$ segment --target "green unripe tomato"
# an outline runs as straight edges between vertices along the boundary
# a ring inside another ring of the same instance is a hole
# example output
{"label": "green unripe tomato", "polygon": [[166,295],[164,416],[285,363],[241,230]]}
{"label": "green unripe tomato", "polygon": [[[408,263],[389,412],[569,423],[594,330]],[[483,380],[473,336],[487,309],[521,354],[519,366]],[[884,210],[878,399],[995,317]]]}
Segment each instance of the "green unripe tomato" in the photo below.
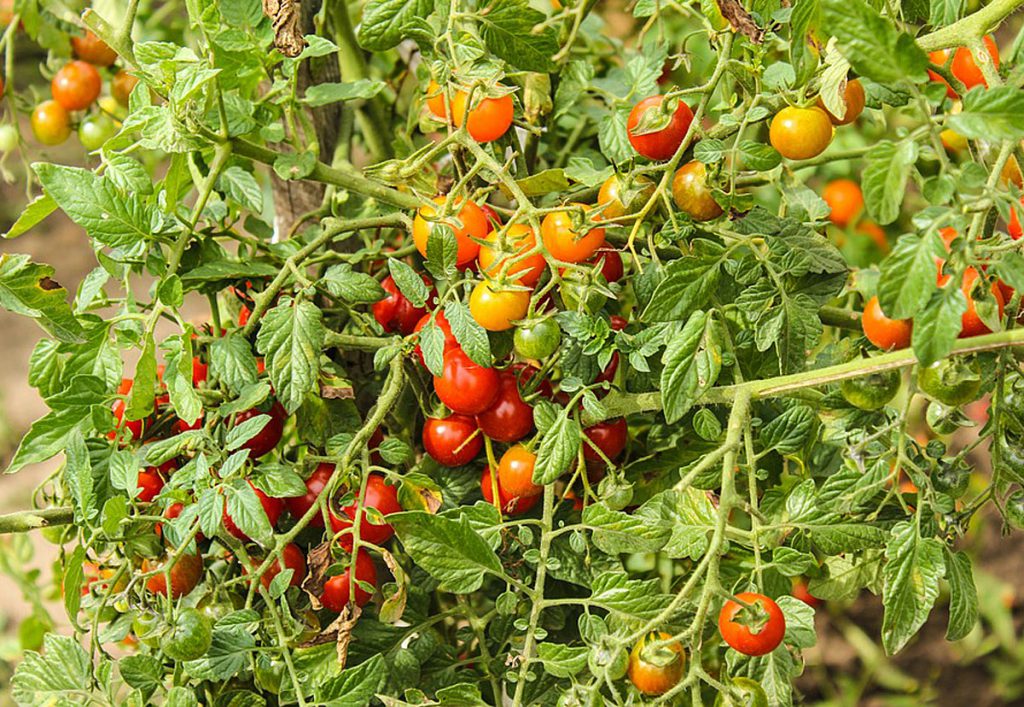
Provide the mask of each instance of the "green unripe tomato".
{"label": "green unripe tomato", "polygon": [[606,675],[609,680],[613,681],[621,679],[625,674],[628,667],[629,658],[625,650],[620,647],[607,645],[603,642],[599,645],[592,647],[588,656],[588,663],[592,674],[596,676],[602,676]]}
{"label": "green unripe tomato", "polygon": [[139,641],[148,646],[154,648],[158,646],[165,627],[160,616],[153,612],[145,611],[140,613],[133,619],[132,626],[133,633]]}
{"label": "green unripe tomato", "polygon": [[272,658],[265,654],[260,654],[255,660],[254,676],[256,684],[261,690],[274,694],[279,694],[282,682],[285,674],[286,666],[283,660]]}
{"label": "green unripe tomato", "polygon": [[5,154],[13,151],[19,146],[19,133],[16,127],[11,124],[0,125],[0,152]]}
{"label": "green unripe tomato", "polygon": [[960,465],[955,465],[943,459],[931,476],[932,484],[935,490],[955,498],[961,497],[967,490],[970,480],[970,470]]}
{"label": "green unripe tomato", "polygon": [[185,608],[179,612],[168,633],[164,637],[162,644],[163,652],[169,657],[178,661],[196,660],[206,654],[212,642],[212,623],[208,617],[198,610],[193,608]]}
{"label": "green unripe tomato", "polygon": [[947,406],[960,406],[977,399],[981,386],[981,371],[976,361],[959,358],[952,358],[938,361],[929,366],[919,368],[917,378],[918,386],[927,396]]}
{"label": "green unripe tomato", "polygon": [[602,479],[598,488],[598,494],[608,507],[614,510],[620,510],[628,506],[633,497],[633,485],[613,474],[609,474]]}
{"label": "green unripe tomato", "polygon": [[892,400],[899,390],[901,383],[901,376],[898,370],[890,370],[872,373],[866,376],[843,380],[840,384],[840,391],[845,400],[854,406],[863,410],[872,411],[880,409]]}
{"label": "green unripe tomato", "polygon": [[548,318],[525,323],[518,327],[514,334],[514,345],[516,353],[524,359],[541,360],[553,354],[557,350],[561,336],[559,325],[553,319]]}
{"label": "green unripe tomato", "polygon": [[767,695],[761,684],[751,678],[743,677],[735,677],[730,680],[728,692],[719,692],[714,703],[715,707],[768,707]]}
{"label": "green unripe tomato", "polygon": [[946,406],[936,401],[930,401],[926,410],[926,421],[930,429],[937,435],[946,435],[951,434],[961,427],[961,422],[966,422],[966,418],[963,415],[957,408]]}
{"label": "green unripe tomato", "polygon": [[80,142],[87,151],[91,152],[100,148],[105,144],[107,140],[115,134],[117,129],[112,119],[103,113],[85,118],[81,123],[78,132]]}
{"label": "green unripe tomato", "polygon": [[998,458],[1000,463],[1006,466],[1013,475],[1019,478],[1024,476],[1024,440],[1016,437],[1004,434],[996,438],[996,443],[999,447],[999,453]]}

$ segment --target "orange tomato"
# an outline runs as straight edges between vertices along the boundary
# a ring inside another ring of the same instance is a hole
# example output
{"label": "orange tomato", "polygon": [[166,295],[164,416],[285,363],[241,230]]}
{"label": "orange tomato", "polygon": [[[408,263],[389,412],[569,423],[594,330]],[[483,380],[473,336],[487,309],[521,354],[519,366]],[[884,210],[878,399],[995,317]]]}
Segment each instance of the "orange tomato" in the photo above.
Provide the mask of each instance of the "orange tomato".
{"label": "orange tomato", "polygon": [[470,297],[469,305],[471,314],[476,322],[489,331],[504,331],[513,327],[515,322],[523,319],[527,312],[530,300],[530,292],[525,290],[495,289],[487,282],[480,282],[475,287]]}
{"label": "orange tomato", "polygon": [[[967,90],[977,86],[987,86],[984,76],[970,50],[966,47],[958,47],[955,51],[950,67],[951,72],[955,78],[962,82]],[[995,69],[999,68],[999,54],[997,45],[991,36],[984,36],[984,43]],[[939,50],[929,53],[929,59],[933,65],[944,66],[949,58],[949,50]],[[945,84],[947,88],[947,96],[954,100],[959,96],[944,78],[936,72],[929,70],[928,74],[932,80]]]}
{"label": "orange tomato", "polygon": [[507,275],[524,286],[531,287],[537,283],[543,273],[546,263],[542,252],[525,255],[536,247],[536,237],[532,228],[524,224],[511,224],[506,230],[504,236],[500,238],[497,230],[490,232],[480,246],[478,261],[481,271],[492,278],[498,277],[506,260],[511,261],[507,269]]}
{"label": "orange tomato", "polygon": [[825,111],[834,125],[846,125],[855,121],[858,116],[862,113],[865,106],[865,93],[862,85],[859,79],[851,79],[846,82],[844,93],[844,102],[846,105],[846,111],[842,119],[837,118],[826,108],[823,102],[819,96],[817,106]]}
{"label": "orange tomato", "polygon": [[[543,244],[551,256],[560,261],[575,263],[586,260],[605,244],[605,229],[598,227],[592,227],[582,235],[574,230],[573,215],[570,211],[558,211],[547,214],[542,223],[541,232]],[[583,205],[576,205],[582,207],[585,213],[590,207]]]}
{"label": "orange tomato", "polygon": [[[477,257],[480,245],[473,239],[484,239],[490,230],[486,215],[474,202],[458,200],[458,212],[447,216],[443,219],[438,219],[439,208],[428,204],[420,208],[413,222],[413,240],[420,254],[427,258],[427,246],[429,237],[435,225],[439,223],[448,226],[454,233],[458,247],[456,259],[458,265],[463,266]],[[432,201],[438,206],[444,206],[447,202],[447,196],[438,196]]]}
{"label": "orange tomato", "polygon": [[864,207],[864,201],[861,189],[855,181],[848,179],[837,179],[827,184],[822,193],[822,198],[828,205],[830,209],[829,219],[839,227],[845,227],[855,220]]}

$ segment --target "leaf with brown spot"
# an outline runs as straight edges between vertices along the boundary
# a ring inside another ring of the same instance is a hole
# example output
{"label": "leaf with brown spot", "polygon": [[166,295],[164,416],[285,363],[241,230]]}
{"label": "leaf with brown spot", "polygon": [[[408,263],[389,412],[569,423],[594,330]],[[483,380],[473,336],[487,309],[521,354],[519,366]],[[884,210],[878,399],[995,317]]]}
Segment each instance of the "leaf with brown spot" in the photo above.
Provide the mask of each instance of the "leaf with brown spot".
{"label": "leaf with brown spot", "polygon": [[716,0],[723,15],[729,22],[734,29],[749,38],[753,44],[762,44],[765,30],[757,26],[752,17],[738,0]]}
{"label": "leaf with brown spot", "polygon": [[0,306],[13,313],[33,318],[44,330],[64,342],[73,343],[82,342],[83,330],[67,302],[67,291],[51,278],[54,272],[51,266],[32,262],[29,255],[22,254],[2,254],[0,258]]}
{"label": "leaf with brown spot", "polygon": [[263,9],[266,16],[271,19],[275,37],[274,42],[278,50],[288,57],[297,57],[305,47],[306,43],[300,26],[301,6],[299,0],[263,0]]}
{"label": "leaf with brown spot", "polygon": [[310,550],[307,559],[307,576],[302,584],[302,588],[310,598],[314,611],[323,608],[320,599],[326,578],[326,572],[333,563],[331,555],[329,542],[325,542]]}

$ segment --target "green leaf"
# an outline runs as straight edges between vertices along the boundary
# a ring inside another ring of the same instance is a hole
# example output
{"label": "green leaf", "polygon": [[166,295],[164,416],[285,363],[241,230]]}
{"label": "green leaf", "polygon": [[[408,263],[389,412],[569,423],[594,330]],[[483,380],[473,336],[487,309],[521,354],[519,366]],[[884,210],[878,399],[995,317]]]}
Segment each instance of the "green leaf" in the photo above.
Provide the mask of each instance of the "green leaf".
{"label": "green leaf", "polygon": [[445,304],[444,311],[445,317],[449,323],[454,337],[468,357],[479,365],[490,367],[492,363],[490,345],[486,330],[473,318],[467,306],[458,300],[451,300]]}
{"label": "green leaf", "polygon": [[910,522],[902,522],[893,527],[885,553],[886,561],[884,571],[882,641],[887,654],[892,655],[904,647],[925,622],[939,593],[939,581],[944,575],[943,543],[935,538],[921,536],[917,524]]}
{"label": "green leaf", "polygon": [[1005,140],[1019,140],[1024,137],[1024,93],[1014,86],[1001,86],[988,89],[982,86],[969,91],[963,98],[963,110],[957,114],[949,116],[946,123],[947,127],[968,138],[992,141]]}
{"label": "green leaf", "polygon": [[850,63],[856,74],[884,84],[899,84],[905,81],[922,82],[926,79],[927,56],[908,34],[899,31],[890,19],[881,17],[875,9],[862,0],[823,0],[822,5],[825,26],[836,37],[840,52]]}
{"label": "green leaf", "polygon": [[462,518],[458,521],[420,511],[412,511],[389,515],[388,520],[414,562],[436,579],[441,590],[459,594],[465,594],[476,591],[481,587],[486,573],[502,576],[502,568],[499,558],[481,536],[473,530],[466,518]]}
{"label": "green leaf", "polygon": [[323,276],[322,281],[332,295],[350,304],[371,303],[376,302],[383,298],[385,293],[379,282],[369,274],[356,271],[346,262],[329,267]]}
{"label": "green leaf", "polygon": [[967,299],[960,288],[950,286],[934,292],[928,305],[915,316],[912,337],[912,347],[921,365],[926,366],[948,355],[952,349],[961,331],[963,314],[967,309]]}
{"label": "green leaf", "polygon": [[166,366],[164,372],[164,377],[171,403],[177,415],[189,425],[193,424],[202,415],[202,403],[193,385],[193,353],[191,336],[184,334],[168,337],[161,345],[165,352]]}
{"label": "green leaf", "polygon": [[221,682],[226,681],[238,674],[246,664],[250,653],[255,649],[255,639],[246,629],[237,626],[225,627],[216,626],[214,630],[210,648],[202,658],[184,663],[183,667],[186,674],[195,679]]}
{"label": "green leaf", "polygon": [[78,613],[81,606],[82,594],[81,590],[84,578],[84,566],[86,559],[86,549],[78,544],[67,561],[64,567],[62,586],[64,604],[67,614],[73,621],[77,622]]}
{"label": "green leaf", "polygon": [[76,638],[49,633],[45,635],[42,653],[31,651],[25,653],[23,661],[19,664],[11,681],[13,699],[20,705],[37,706],[51,705],[58,707],[81,704],[83,690],[87,690],[92,683],[92,664],[88,655]]}
{"label": "green leaf", "polygon": [[934,234],[922,237],[911,234],[901,237],[892,253],[882,264],[877,290],[880,305],[887,317],[894,319],[906,319],[914,316],[926,306],[935,291],[938,271],[935,259],[941,243]]}
{"label": "green leaf", "polygon": [[777,603],[782,610],[786,620],[785,642],[802,649],[813,647],[817,641],[814,619],[815,613],[814,609],[796,597],[785,595],[777,598]]}
{"label": "green leaf", "polygon": [[283,180],[293,180],[304,179],[312,173],[316,166],[316,156],[311,150],[297,153],[281,153],[275,159],[273,167],[276,174]]}
{"label": "green leaf", "polygon": [[591,530],[594,544],[603,552],[610,554],[656,552],[662,548],[672,533],[672,529],[667,523],[653,522],[649,515],[633,514],[610,509],[602,501],[585,507],[582,517],[583,524]]}
{"label": "green leaf", "polygon": [[368,100],[379,94],[384,89],[385,85],[382,81],[367,79],[361,79],[353,82],[335,83],[323,83],[310,86],[306,91],[302,102],[312,107],[317,107],[340,102],[350,101],[355,99]]}
{"label": "green leaf", "polygon": [[716,524],[717,513],[715,508],[704,492],[692,487],[688,487],[682,490],[671,490],[660,493],[649,500],[637,511],[637,515],[646,519],[651,523],[666,523],[671,530],[671,534],[661,550],[669,558],[690,558],[696,560],[704,556],[710,544],[710,536]]}
{"label": "green leaf", "polygon": [[666,420],[670,424],[680,419],[701,395],[715,384],[721,369],[721,354],[713,336],[713,320],[709,313],[698,310],[691,315],[681,333],[671,338],[662,359],[661,387],[663,407]]}
{"label": "green leaf", "polygon": [[944,547],[945,575],[950,587],[949,620],[946,636],[947,641],[955,641],[964,638],[974,629],[978,619],[978,597],[977,588],[974,581],[971,560],[967,553],[960,551],[954,552],[948,547]]}
{"label": "green leaf", "polygon": [[417,308],[423,308],[431,292],[421,276],[416,273],[411,266],[400,260],[392,258],[388,260],[389,271],[400,292]]}
{"label": "green leaf", "polygon": [[8,239],[16,238],[29,231],[45,219],[58,208],[57,202],[49,195],[44,193],[31,201],[21,212],[16,220],[7,232],[3,234],[3,238]]}
{"label": "green leaf", "polygon": [[803,405],[795,405],[773,419],[763,427],[760,433],[760,440],[765,450],[773,450],[783,455],[796,453],[804,447],[815,427],[817,416],[811,407]]}
{"label": "green leaf", "polygon": [[90,526],[89,520],[97,514],[98,510],[95,505],[95,498],[91,463],[84,439],[80,431],[75,430],[68,437],[68,442],[65,450],[66,462],[63,472],[63,480],[69,492],[74,510],[76,522]]}
{"label": "green leaf", "polygon": [[995,271],[999,278],[1008,284],[1014,289],[1018,291],[1024,291],[1024,256],[1014,252],[1009,252],[1001,255],[999,259],[994,265]]}
{"label": "green leaf", "polygon": [[320,368],[320,355],[324,345],[325,335],[321,311],[313,302],[293,300],[289,297],[283,297],[277,306],[267,312],[262,320],[256,343],[258,351],[264,355],[268,370],[278,399],[290,414],[298,409],[306,395],[316,392]]}
{"label": "green leaf", "polygon": [[22,439],[6,473],[13,473],[30,464],[38,463],[51,458],[65,449],[72,433],[89,425],[91,421],[83,410],[73,408],[56,412],[51,412],[34,422],[29,430]]}
{"label": "green leaf", "polygon": [[236,478],[224,486],[224,496],[226,500],[226,512],[241,532],[263,545],[267,546],[271,540],[273,531],[265,510],[251,485],[245,480]]}
{"label": "green leaf", "polygon": [[151,655],[128,655],[118,661],[118,668],[124,681],[132,687],[146,691],[153,691],[159,687],[164,675],[163,668],[161,661]]}
{"label": "green leaf", "polygon": [[482,36],[489,50],[495,55],[517,68],[525,71],[546,72],[554,68],[552,57],[560,48],[557,32],[552,26],[547,25],[543,14],[529,7],[527,0],[496,0],[488,5],[488,13],[479,13],[476,18]]}
{"label": "green leaf", "polygon": [[569,469],[571,464],[575,461],[582,441],[582,431],[578,422],[570,416],[568,408],[562,408],[552,425],[544,432],[537,450],[537,457],[533,473],[534,484],[545,485],[551,483]]}
{"label": "green leaf", "polygon": [[621,572],[607,572],[599,575],[593,580],[591,602],[611,612],[622,620],[638,622],[648,621],[658,616],[672,600],[672,596],[662,593],[659,580],[630,580],[627,575]]}
{"label": "green leaf", "polygon": [[876,145],[866,156],[867,164],[863,172],[861,183],[866,207],[870,215],[880,224],[885,225],[894,222],[899,216],[909,176],[918,156],[917,144],[909,139],[898,143],[884,141]]}
{"label": "green leaf", "polygon": [[32,166],[45,190],[68,216],[72,221],[86,229],[90,237],[111,248],[125,248],[152,239],[155,214],[152,208],[143,203],[136,194],[121,192],[110,182],[85,169],[45,163],[37,163]]}
{"label": "green leaf", "polygon": [[543,642],[538,645],[538,654],[546,672],[557,678],[569,678],[581,672],[587,665],[587,660],[590,650],[587,646],[572,646],[549,642]]}
{"label": "green leaf", "polygon": [[50,277],[54,274],[54,269],[48,265],[33,263],[27,254],[0,254],[0,306],[13,313],[32,318],[45,330],[62,341],[74,343],[83,341],[83,330],[67,302],[67,291]]}
{"label": "green leaf", "polygon": [[252,173],[238,166],[230,166],[220,176],[220,185],[226,195],[243,207],[258,214],[263,211],[263,193],[262,189]]}
{"label": "green leaf", "polygon": [[216,339],[210,344],[210,376],[215,380],[222,382],[234,393],[239,393],[248,386],[255,384],[258,378],[256,359],[252,352],[250,343],[236,331]]}
{"label": "green leaf", "polygon": [[745,167],[757,171],[769,171],[780,165],[782,160],[781,156],[774,148],[761,142],[750,140],[744,140],[739,143],[740,157]]}
{"label": "green leaf", "polygon": [[381,51],[395,47],[405,36],[405,28],[418,18],[425,18],[432,12],[434,5],[433,0],[369,0],[365,5],[357,36],[358,42],[367,49]]}
{"label": "green leaf", "polygon": [[157,367],[155,351],[155,341],[151,335],[147,335],[142,354],[137,365],[130,396],[125,411],[125,418],[129,420],[140,420],[144,419],[153,413],[156,390]]}
{"label": "green leaf", "polygon": [[381,655],[378,654],[357,666],[345,669],[340,674],[325,681],[319,690],[318,702],[322,701],[336,707],[363,707],[371,703],[374,697],[381,688],[388,676],[388,667]]}
{"label": "green leaf", "polygon": [[238,449],[244,444],[260,433],[271,420],[270,415],[264,414],[259,414],[236,425],[230,429],[225,441],[225,448],[229,451],[233,451]]}
{"label": "green leaf", "polygon": [[718,285],[721,266],[725,258],[725,251],[712,246],[702,255],[684,256],[668,264],[665,268],[665,273],[643,313],[642,319],[649,321],[675,321],[688,319],[692,313],[705,305]]}

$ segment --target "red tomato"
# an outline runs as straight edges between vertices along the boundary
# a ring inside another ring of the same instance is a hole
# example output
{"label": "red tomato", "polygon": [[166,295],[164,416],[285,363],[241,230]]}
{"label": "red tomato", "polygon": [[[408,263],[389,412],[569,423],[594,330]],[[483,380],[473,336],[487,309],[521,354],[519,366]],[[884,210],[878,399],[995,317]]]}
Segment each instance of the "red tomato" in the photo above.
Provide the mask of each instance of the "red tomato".
{"label": "red tomato", "polygon": [[341,613],[352,597],[358,607],[365,606],[372,597],[372,593],[365,590],[360,586],[361,582],[377,587],[377,577],[376,568],[370,555],[365,550],[361,549],[355,555],[355,571],[356,583],[351,582],[351,564],[347,567],[343,573],[328,579],[324,584],[320,601],[324,608],[335,613]]}
{"label": "red tomato", "polygon": [[538,495],[543,492],[543,486],[538,485],[533,482],[533,473],[537,457],[522,445],[518,444],[507,449],[499,461],[498,472],[498,482],[502,494],[512,497],[520,498]]}
{"label": "red tomato", "polygon": [[111,93],[115,100],[123,106],[128,106],[131,93],[139,82],[139,80],[136,76],[129,74],[124,70],[120,70],[115,75],[111,81]]}
{"label": "red tomato", "polygon": [[876,346],[884,350],[902,349],[910,346],[912,331],[912,320],[896,320],[886,317],[882,311],[877,297],[872,297],[865,306],[862,318],[862,328],[866,337]]}
{"label": "red tomato", "polygon": [[630,653],[628,671],[629,679],[642,694],[652,696],[664,694],[677,684],[682,677],[685,665],[685,654],[681,644],[673,641],[654,648],[654,643],[671,639],[671,635],[662,631],[643,636]]}
{"label": "red tomato", "polygon": [[[280,499],[267,496],[264,492],[257,488],[250,482],[248,482],[254,491],[272,528],[276,526],[278,520],[284,508],[284,502]],[[225,528],[229,534],[241,540],[246,541],[251,539],[238,527],[228,513],[226,506],[222,514],[222,521]]]}
{"label": "red tomato", "polygon": [[[617,351],[613,351],[609,362],[605,368],[595,379],[595,383],[613,383],[619,363],[619,355]],[[599,395],[605,392],[607,391],[599,391]]]}
{"label": "red tomato", "polygon": [[616,315],[609,316],[609,323],[612,330],[621,331],[625,329],[628,325],[628,320],[622,316]]}
{"label": "red tomato", "polygon": [[138,472],[138,479],[137,483],[139,491],[137,496],[137,500],[144,503],[148,503],[158,496],[162,489],[165,483],[163,478],[152,466]]}
{"label": "red tomato", "polygon": [[[543,274],[546,263],[542,252],[535,252],[530,255],[525,255],[536,248],[536,238],[532,228],[524,224],[511,224],[503,236],[499,237],[499,233],[496,229],[488,234],[478,253],[478,261],[481,272],[492,278],[498,278],[506,268],[506,276],[515,282],[527,287],[533,287]],[[509,261],[509,265],[505,268],[505,261]]]}
{"label": "red tomato", "polygon": [[500,373],[500,390],[494,403],[485,411],[477,415],[477,423],[484,434],[494,441],[507,443],[519,441],[533,429],[533,409],[521,397],[516,374],[509,369]]}
{"label": "red tomato", "polygon": [[[375,319],[386,332],[407,335],[413,332],[417,324],[426,312],[426,307],[415,307],[411,301],[402,294],[392,277],[388,276],[381,284],[386,294],[384,298],[373,304],[372,309]],[[422,276],[428,289],[432,288],[432,284],[428,277]]]}
{"label": "red tomato", "polygon": [[[170,598],[176,599],[189,594],[199,582],[203,571],[203,561],[200,555],[185,554],[178,558],[170,570]],[[167,595],[168,589],[165,573],[161,571],[147,579],[145,585],[148,591],[156,594]],[[147,558],[143,561],[142,571],[146,573],[162,569],[168,560],[151,560]]]}
{"label": "red tomato", "polygon": [[[987,86],[983,73],[975,61],[970,50],[966,47],[958,47],[955,51],[950,68],[953,75],[964,84],[967,91],[976,86]],[[996,71],[999,67],[999,54],[997,45],[991,36],[984,36],[984,42]],[[928,53],[932,64],[942,66],[947,62],[949,54],[947,49]],[[928,74],[932,80],[947,84],[947,95],[952,99],[956,99],[958,95],[943,77],[937,73],[929,70]]]}
{"label": "red tomato", "polygon": [[454,233],[457,245],[456,263],[460,266],[466,266],[477,257],[480,245],[474,239],[484,239],[491,230],[485,214],[481,208],[471,201],[457,200],[456,209],[443,219],[438,218],[439,206],[446,204],[448,197],[438,196],[433,199],[434,205],[425,205],[419,209],[413,223],[413,239],[417,249],[423,257],[427,257],[428,240],[435,224],[447,225]]}
{"label": "red tomato", "polygon": [[[991,333],[989,327],[984,324],[977,312],[972,292],[979,277],[977,270],[973,267],[969,267],[964,272],[961,289],[967,300],[967,309],[962,316],[962,326],[959,337],[963,338]],[[990,284],[990,290],[997,304],[1000,318],[1003,314],[1005,305],[1002,291],[996,283]],[[946,284],[952,276],[939,274],[938,283],[940,287]]]}
{"label": "red tomato", "polygon": [[627,120],[627,136],[631,145],[641,155],[652,160],[666,160],[672,157],[683,141],[693,120],[693,113],[687,104],[680,100],[667,125],[657,131],[638,134],[634,131],[639,126],[642,131],[641,121],[646,123],[654,120],[662,105],[665,96],[657,95],[643,99],[634,106]]}
{"label": "red tomato", "polygon": [[54,100],[69,111],[83,110],[89,107],[99,96],[102,86],[102,80],[98,71],[93,65],[83,61],[77,60],[68,63],[57,72],[51,81],[51,92]]}
{"label": "red tomato", "polygon": [[[534,507],[541,497],[539,494],[530,496],[518,497],[507,494],[501,487],[499,482],[499,503],[503,513],[511,515],[520,515],[524,514]],[[481,478],[481,492],[485,501],[493,505],[494,501],[491,469],[484,469]]]}
{"label": "red tomato", "polygon": [[815,597],[809,592],[807,584],[803,579],[793,579],[791,595],[813,608],[819,606],[823,603],[821,599]]}
{"label": "red tomato", "polygon": [[454,412],[470,415],[474,415],[484,412],[497,398],[499,390],[499,375],[495,369],[481,366],[472,361],[466,353],[459,348],[445,354],[443,372],[441,376],[434,376],[434,386],[439,399]]}
{"label": "red tomato", "polygon": [[[284,498],[284,503],[292,517],[296,519],[302,518],[314,505],[333,474],[335,466],[328,463],[320,463],[305,482],[307,492],[301,496]],[[323,514],[318,512],[314,515],[309,524],[314,527],[323,527]]]}
{"label": "red tomato", "polygon": [[501,228],[503,224],[502,220],[494,209],[489,204],[485,203],[480,205],[480,208],[484,213],[490,226],[492,232]]}
{"label": "red tomato", "polygon": [[234,425],[237,426],[247,420],[262,414],[268,414],[270,419],[258,434],[243,444],[241,448],[250,450],[250,458],[255,459],[262,457],[274,449],[281,440],[287,413],[276,399],[272,404],[269,411],[265,413],[257,407],[237,414],[234,419]]}
{"label": "red tomato", "polygon": [[[605,244],[605,229],[599,227],[591,228],[582,236],[574,227],[574,215],[568,211],[549,212],[542,221],[541,230],[544,247],[552,257],[563,262],[576,263],[587,260]],[[587,212],[590,207],[578,204]]]}
{"label": "red tomato", "polygon": [[586,260],[586,264],[592,266],[600,263],[601,269],[601,274],[608,283],[616,282],[620,280],[624,273],[624,267],[622,257],[617,249],[606,247],[599,250]]}
{"label": "red tomato", "polygon": [[849,179],[838,179],[829,183],[822,192],[822,197],[830,209],[829,219],[839,227],[845,227],[857,218],[864,206],[864,201],[861,189],[857,183]]}
{"label": "red tomato", "polygon": [[55,100],[47,100],[36,106],[31,115],[31,127],[36,140],[45,145],[56,145],[64,142],[71,134],[70,116],[65,108]]}
{"label": "red tomato", "polygon": [[[376,525],[367,520],[366,508],[373,508],[383,516],[403,511],[398,501],[397,488],[388,484],[383,476],[378,474],[371,474],[367,479],[365,499],[359,529],[361,540],[377,545],[381,545],[391,539],[395,533],[392,526],[387,523]],[[332,529],[335,534],[350,529],[356,516],[358,503],[340,509],[340,516],[332,510],[330,516]],[[341,546],[349,550],[354,546],[353,535],[350,531],[340,539]]]}
{"label": "red tomato", "polygon": [[[305,556],[300,548],[294,543],[289,543],[283,549],[282,553],[285,569],[290,569],[294,571],[289,582],[289,586],[300,586],[305,577],[307,566]],[[279,559],[276,558],[260,578],[262,584],[269,589],[271,582],[282,570]]]}
{"label": "red tomato", "polygon": [[708,184],[706,166],[700,161],[691,161],[679,168],[673,178],[671,188],[674,202],[679,209],[690,216],[695,221],[702,222],[715,219],[723,213],[723,209],[714,199],[712,190]]}
{"label": "red tomato", "polygon": [[[450,324],[446,318],[443,311],[439,309],[434,317],[435,323],[441,330],[444,336],[443,354],[451,350],[461,348],[451,329]],[[427,324],[431,317],[429,313],[422,316],[412,332],[418,334]],[[425,361],[418,342],[415,351],[415,352],[421,364],[425,366]]]}
{"label": "red tomato", "polygon": [[[600,449],[609,460],[614,460],[623,452],[626,446],[628,437],[628,427],[624,418],[617,418],[613,420],[607,420],[585,429],[584,433],[593,445]],[[584,443],[583,449],[585,458],[590,461],[603,462],[602,458],[594,448],[589,444]]]}
{"label": "red tomato", "polygon": [[[185,507],[182,503],[177,502],[172,504],[164,511],[163,516],[169,520],[172,520],[179,517],[183,511]],[[155,528],[158,536],[162,536],[163,532],[162,527],[163,523],[157,523]],[[194,538],[198,541],[202,541],[206,539],[202,532],[197,532]]]}
{"label": "red tomato", "polygon": [[727,644],[739,652],[749,656],[760,656],[771,652],[782,642],[786,629],[785,617],[776,603],[768,597],[758,593],[746,592],[737,595],[737,599],[756,608],[752,610],[733,600],[727,601],[720,612],[718,622],[720,633]]}
{"label": "red tomato", "polygon": [[198,388],[203,383],[208,380],[208,365],[198,356],[193,356],[192,375],[193,386]]}
{"label": "red tomato", "polygon": [[471,417],[459,414],[453,414],[445,418],[427,418],[423,427],[422,438],[424,449],[437,462],[448,467],[464,466],[473,460],[479,453],[483,445],[483,436],[479,434],[476,421]]}
{"label": "red tomato", "polygon": [[[124,418],[128,401],[124,399],[118,399],[112,405],[112,411],[116,420],[115,426],[119,430],[123,428],[128,431],[129,441],[141,440],[147,424],[147,420],[127,420]],[[130,394],[133,387],[133,379],[123,378],[117,390],[118,395],[127,396]],[[107,435],[111,439],[115,439],[117,435],[115,431]]]}
{"label": "red tomato", "polygon": [[91,31],[87,30],[85,35],[71,37],[72,50],[77,58],[94,65],[105,67],[110,66],[117,60],[117,53],[101,39]]}

